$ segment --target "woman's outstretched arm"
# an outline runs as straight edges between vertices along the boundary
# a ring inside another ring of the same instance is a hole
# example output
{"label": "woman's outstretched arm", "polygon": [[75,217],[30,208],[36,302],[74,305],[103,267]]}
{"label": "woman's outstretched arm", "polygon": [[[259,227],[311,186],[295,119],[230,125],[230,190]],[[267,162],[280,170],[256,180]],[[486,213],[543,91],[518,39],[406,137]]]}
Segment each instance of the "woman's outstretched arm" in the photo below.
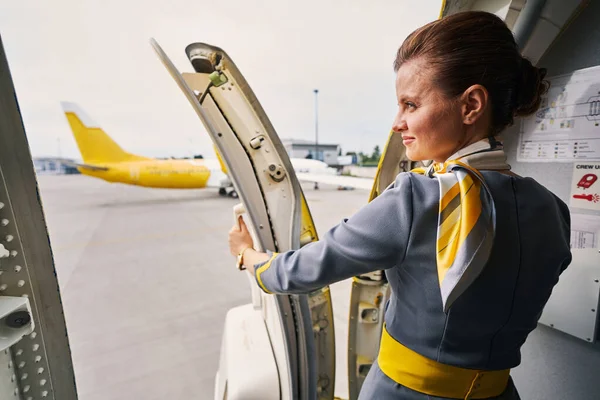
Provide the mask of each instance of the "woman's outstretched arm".
{"label": "woman's outstretched arm", "polygon": [[360,209],[356,214],[342,222],[327,232],[321,240],[308,244],[300,249],[279,254],[270,252],[263,253],[252,250],[252,242],[245,225],[241,225],[241,230],[235,227],[230,231],[230,246],[232,254],[236,255],[247,247],[243,256],[243,263],[250,272],[254,274],[260,287],[267,293],[305,293],[350,277],[393,267],[402,261],[409,237],[412,219],[412,192],[409,174],[399,174],[394,184],[377,198]]}

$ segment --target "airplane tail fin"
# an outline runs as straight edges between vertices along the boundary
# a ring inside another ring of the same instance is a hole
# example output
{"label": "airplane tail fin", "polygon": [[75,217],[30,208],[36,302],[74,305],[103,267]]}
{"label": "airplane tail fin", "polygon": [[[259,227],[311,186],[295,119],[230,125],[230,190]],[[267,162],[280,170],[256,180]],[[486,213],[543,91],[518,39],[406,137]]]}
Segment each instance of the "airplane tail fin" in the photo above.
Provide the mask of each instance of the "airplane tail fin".
{"label": "airplane tail fin", "polygon": [[146,160],[147,158],[131,154],[126,152],[87,115],[77,104],[68,102],[60,102],[70,126],[82,156],[84,163],[105,163],[129,161]]}

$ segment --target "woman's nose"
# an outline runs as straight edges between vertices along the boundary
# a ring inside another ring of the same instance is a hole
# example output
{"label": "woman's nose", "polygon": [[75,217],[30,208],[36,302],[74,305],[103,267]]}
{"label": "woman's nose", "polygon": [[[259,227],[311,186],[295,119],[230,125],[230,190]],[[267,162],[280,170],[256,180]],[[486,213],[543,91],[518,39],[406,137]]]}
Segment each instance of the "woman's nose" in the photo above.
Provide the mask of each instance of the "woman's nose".
{"label": "woman's nose", "polygon": [[393,122],[392,129],[394,132],[398,133],[406,130],[407,128],[406,122],[404,118],[403,117],[402,113],[398,112]]}

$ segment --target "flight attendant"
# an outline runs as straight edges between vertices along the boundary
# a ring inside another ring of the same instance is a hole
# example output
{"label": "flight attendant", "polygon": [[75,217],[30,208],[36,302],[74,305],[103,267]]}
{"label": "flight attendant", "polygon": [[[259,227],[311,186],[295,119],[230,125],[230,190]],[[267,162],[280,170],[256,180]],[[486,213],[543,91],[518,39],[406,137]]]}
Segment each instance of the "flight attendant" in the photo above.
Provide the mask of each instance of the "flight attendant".
{"label": "flight attendant", "polygon": [[512,173],[498,136],[513,123],[513,117],[530,115],[536,111],[547,88],[544,72],[522,57],[510,30],[500,18],[485,12],[461,12],[430,23],[411,33],[399,48],[394,63],[398,109],[393,125],[394,134],[401,135],[410,160],[432,160],[430,167],[399,174],[394,183],[378,197],[328,232],[321,240],[282,254],[256,252],[246,226],[229,231],[230,249],[255,276],[259,286],[267,293],[306,293],[331,283],[377,270],[384,270],[392,292],[386,311],[379,355],[363,384],[359,399],[519,399],[509,371],[520,364],[520,349],[540,317],[560,274],[571,263],[569,210],[564,203],[535,180]]}

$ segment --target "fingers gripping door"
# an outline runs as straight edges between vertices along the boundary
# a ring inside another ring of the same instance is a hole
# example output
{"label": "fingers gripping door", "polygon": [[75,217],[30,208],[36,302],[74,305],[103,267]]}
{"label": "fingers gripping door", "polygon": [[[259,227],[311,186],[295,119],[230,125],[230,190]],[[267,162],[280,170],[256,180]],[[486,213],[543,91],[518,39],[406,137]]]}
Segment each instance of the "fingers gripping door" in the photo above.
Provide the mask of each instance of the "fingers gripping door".
{"label": "fingers gripping door", "polygon": [[[186,52],[195,72],[180,74],[154,40],[152,44],[159,57],[195,110],[212,139],[222,159],[249,218],[257,249],[281,252],[298,248],[317,239],[316,231],[302,191],[286,151],[260,104],[244,78],[228,55],[217,47],[199,43],[188,45]],[[310,294],[298,296],[279,295],[270,297],[261,292],[263,313],[273,348],[279,373],[282,398],[305,399],[333,399],[335,376],[335,354],[332,305],[328,287]]]}

